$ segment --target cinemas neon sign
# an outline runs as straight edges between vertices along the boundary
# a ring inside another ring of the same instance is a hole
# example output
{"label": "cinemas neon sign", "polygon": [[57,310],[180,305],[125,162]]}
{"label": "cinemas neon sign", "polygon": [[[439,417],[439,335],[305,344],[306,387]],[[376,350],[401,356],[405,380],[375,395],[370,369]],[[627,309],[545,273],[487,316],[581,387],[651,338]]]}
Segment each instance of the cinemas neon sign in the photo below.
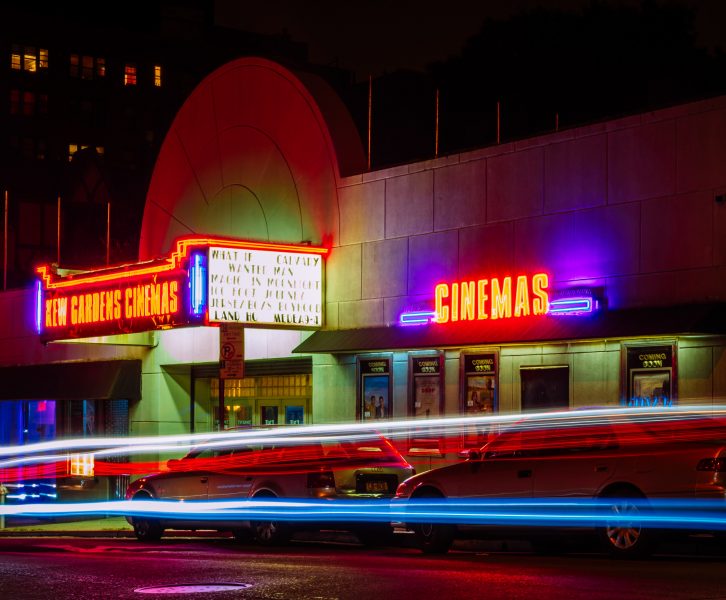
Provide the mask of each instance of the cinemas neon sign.
{"label": "cinemas neon sign", "polygon": [[519,318],[534,315],[544,315],[548,312],[549,296],[548,292],[549,278],[544,272],[530,275],[509,276],[438,284],[435,289],[435,322],[441,324],[449,322]]}
{"label": "cinemas neon sign", "polygon": [[[270,305],[275,311],[272,321],[260,318],[261,324],[284,326],[322,326],[322,259],[329,249],[291,244],[278,244],[207,237],[190,237],[177,240],[173,253],[161,259],[63,276],[56,274],[47,265],[37,268],[40,280],[37,290],[36,325],[42,340],[47,341],[129,333],[193,325],[206,325],[224,321],[254,323],[258,318],[248,318]],[[315,265],[315,278],[305,278],[297,273],[302,267]],[[310,304],[319,311],[309,318],[302,310]],[[266,270],[266,262],[276,265]]]}

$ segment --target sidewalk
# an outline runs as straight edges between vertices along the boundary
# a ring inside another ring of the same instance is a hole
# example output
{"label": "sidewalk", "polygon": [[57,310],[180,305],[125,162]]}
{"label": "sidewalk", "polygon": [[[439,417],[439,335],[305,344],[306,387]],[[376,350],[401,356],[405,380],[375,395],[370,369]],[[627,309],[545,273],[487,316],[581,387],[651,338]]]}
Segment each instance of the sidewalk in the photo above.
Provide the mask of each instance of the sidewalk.
{"label": "sidewalk", "polygon": [[124,517],[109,517],[93,519],[73,520],[47,520],[43,522],[37,520],[6,519],[6,527],[0,530],[0,537],[62,536],[93,537],[133,537],[133,530]]}

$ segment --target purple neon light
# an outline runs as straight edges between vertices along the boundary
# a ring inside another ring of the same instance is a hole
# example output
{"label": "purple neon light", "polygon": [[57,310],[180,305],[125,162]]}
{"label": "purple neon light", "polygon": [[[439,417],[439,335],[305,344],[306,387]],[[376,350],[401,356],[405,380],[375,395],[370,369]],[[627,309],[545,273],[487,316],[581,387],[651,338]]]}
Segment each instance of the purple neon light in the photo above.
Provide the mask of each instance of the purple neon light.
{"label": "purple neon light", "polygon": [[436,315],[435,311],[412,311],[401,313],[399,320],[400,325],[420,325],[427,324],[434,321]]}
{"label": "purple neon light", "polygon": [[598,302],[591,297],[573,297],[571,298],[562,298],[549,301],[548,314],[555,316],[568,316],[587,315],[591,314],[598,308]]}
{"label": "purple neon light", "polygon": [[40,334],[42,329],[42,306],[43,302],[42,285],[41,281],[37,279],[36,284],[36,305],[35,324],[37,333]]}

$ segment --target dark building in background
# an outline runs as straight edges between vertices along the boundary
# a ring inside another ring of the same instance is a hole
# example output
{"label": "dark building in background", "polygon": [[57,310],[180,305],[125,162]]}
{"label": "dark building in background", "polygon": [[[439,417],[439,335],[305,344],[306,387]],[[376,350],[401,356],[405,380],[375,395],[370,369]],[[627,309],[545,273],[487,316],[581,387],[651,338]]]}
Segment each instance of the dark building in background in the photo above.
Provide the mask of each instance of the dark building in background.
{"label": "dark building in background", "polygon": [[106,221],[111,202],[110,263],[135,260],[144,197],[161,142],[184,99],[214,69],[238,57],[257,56],[322,76],[344,100],[365,146],[368,140],[369,92],[371,99],[370,170],[433,158],[552,132],[726,93],[726,53],[698,47],[694,33],[694,9],[676,4],[625,6],[595,3],[578,12],[539,8],[504,20],[485,19],[480,32],[466,41],[460,54],[430,65],[425,71],[392,70],[369,80],[332,65],[310,65],[306,46],[283,34],[270,36],[224,27],[215,22],[214,2],[198,0],[157,0],[121,3],[113,16],[91,3],[79,2],[71,5],[4,9],[0,32],[0,191],[9,191],[8,287],[26,286],[32,278],[34,263],[58,260],[57,199],[61,195],[60,264],[65,267],[100,265],[106,260]]}
{"label": "dark building in background", "polygon": [[124,12],[112,17],[101,7],[79,4],[21,8],[15,4],[4,8],[0,29],[0,190],[9,192],[7,287],[25,286],[31,279],[35,263],[58,259],[58,196],[61,200],[60,264],[67,267],[103,264],[106,259],[106,225],[109,202],[111,230],[110,259],[112,263],[136,259],[140,223],[148,182],[160,145],[178,108],[203,77],[220,65],[241,55],[261,55],[289,63],[305,63],[307,47],[284,36],[261,36],[213,25],[213,3],[181,2],[124,3]]}

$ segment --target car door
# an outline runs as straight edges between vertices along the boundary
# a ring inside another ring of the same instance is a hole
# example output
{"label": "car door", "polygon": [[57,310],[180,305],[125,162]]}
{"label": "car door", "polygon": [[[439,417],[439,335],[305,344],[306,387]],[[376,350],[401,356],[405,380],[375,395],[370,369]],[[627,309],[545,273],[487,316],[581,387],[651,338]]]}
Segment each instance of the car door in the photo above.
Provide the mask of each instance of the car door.
{"label": "car door", "polygon": [[533,494],[533,461],[526,449],[526,434],[521,431],[508,431],[502,433],[492,442],[484,447],[482,459],[470,460],[460,465],[457,489],[457,496],[465,498],[528,498]]}
{"label": "car door", "polygon": [[236,448],[220,457],[216,468],[210,471],[208,475],[208,500],[223,501],[247,498],[254,481],[254,477],[250,472],[254,456],[254,449],[247,447]]}
{"label": "car door", "polygon": [[534,489],[533,494],[535,498],[570,497],[593,497],[602,489],[613,476],[617,469],[618,451],[617,439],[611,425],[603,424],[589,427],[571,426],[552,430],[533,453],[538,455],[534,465]]}

